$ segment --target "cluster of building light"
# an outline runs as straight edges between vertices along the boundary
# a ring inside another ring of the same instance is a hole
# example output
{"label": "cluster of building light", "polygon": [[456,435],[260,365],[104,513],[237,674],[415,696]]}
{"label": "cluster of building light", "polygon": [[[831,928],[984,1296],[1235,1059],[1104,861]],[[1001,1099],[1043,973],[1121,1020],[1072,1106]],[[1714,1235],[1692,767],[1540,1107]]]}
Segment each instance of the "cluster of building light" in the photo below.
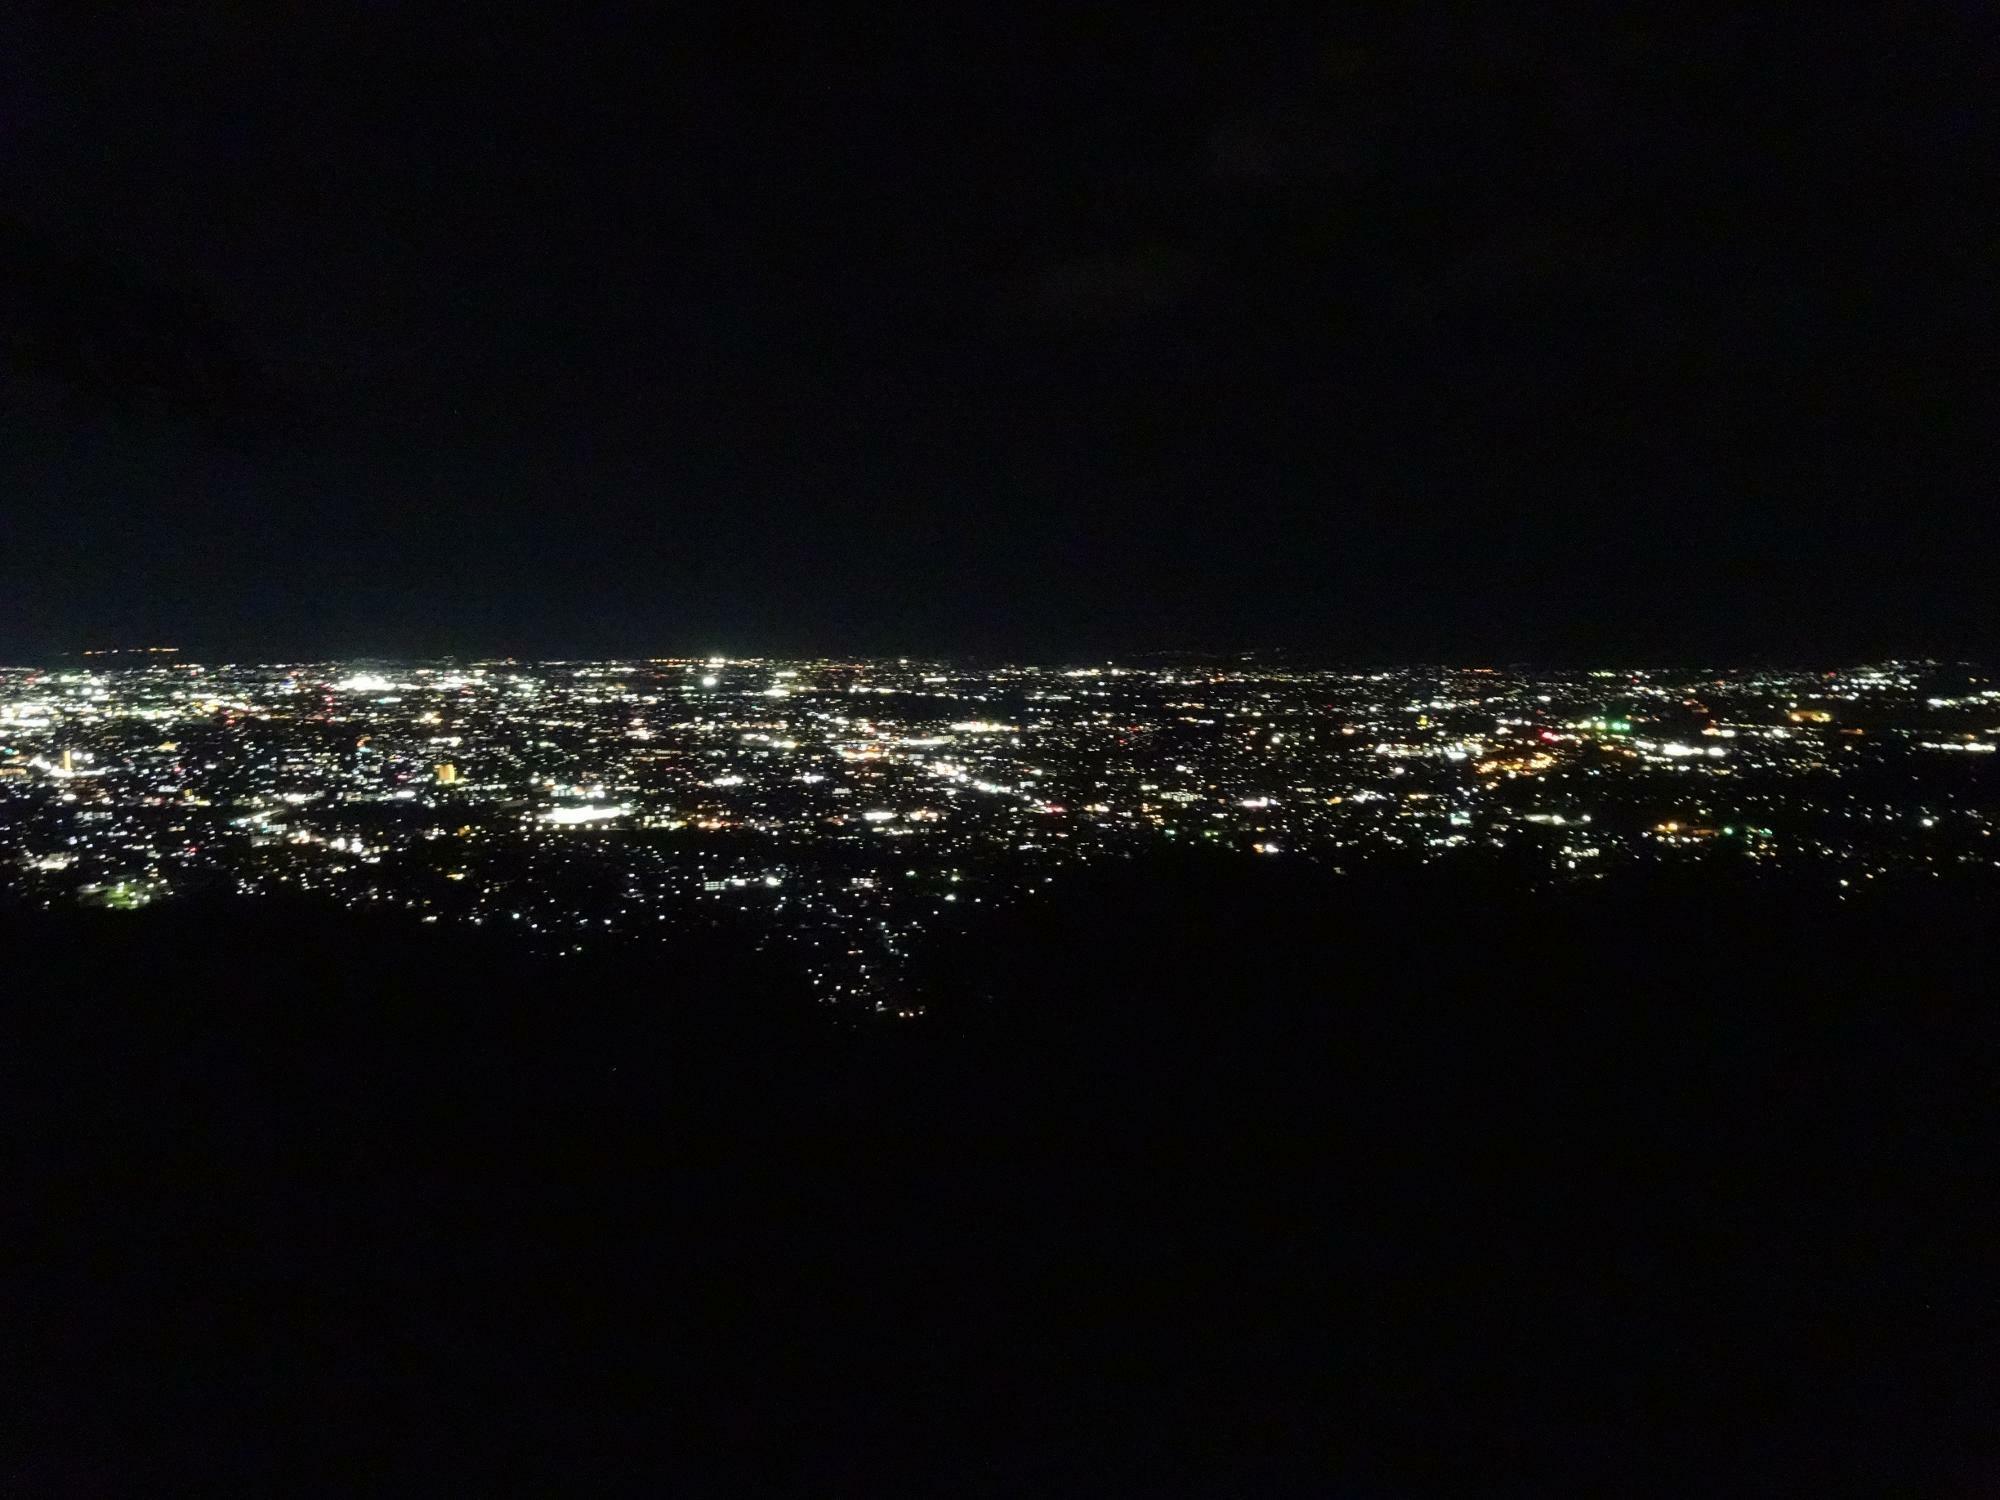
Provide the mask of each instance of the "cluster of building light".
{"label": "cluster of building light", "polygon": [[1907,662],[1845,672],[1323,671],[1255,662],[974,669],[941,662],[684,659],[547,663],[205,665],[159,655],[0,674],[0,890],[28,900],[134,904],[202,884],[407,906],[430,920],[503,921],[558,949],[664,929],[722,906],[795,955],[830,997],[888,1006],[897,971],[923,935],[965,909],[1051,888],[1070,867],[1175,842],[1353,866],[1519,845],[1562,881],[1662,857],[1791,860],[1849,881],[1904,870],[1996,869],[1994,789],[1966,759],[2000,749],[2000,692],[1970,670]]}

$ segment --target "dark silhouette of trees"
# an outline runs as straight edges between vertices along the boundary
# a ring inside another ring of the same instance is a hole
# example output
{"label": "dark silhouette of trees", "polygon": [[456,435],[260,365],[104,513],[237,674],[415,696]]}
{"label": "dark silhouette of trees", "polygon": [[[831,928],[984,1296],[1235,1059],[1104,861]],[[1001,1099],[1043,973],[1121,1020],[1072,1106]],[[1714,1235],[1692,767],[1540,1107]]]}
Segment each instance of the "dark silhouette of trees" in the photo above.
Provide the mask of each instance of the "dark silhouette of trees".
{"label": "dark silhouette of trees", "polygon": [[16,1478],[25,1493],[129,1493],[197,1473],[205,1484],[508,1483],[628,1491],[1068,1493],[1970,1493],[1986,1462],[1993,1322],[1980,1224],[1992,1178],[1995,1027],[1978,979],[1988,908],[1893,892],[1845,904],[1762,887],[1613,882],[1532,900],[1504,879],[1362,881],[1195,861],[1107,874],[1006,914],[933,956],[923,1020],[844,1027],[788,1001],[784,977],[725,950],[554,963],[440,927],[234,906],[10,919],[0,1037],[16,1288]]}

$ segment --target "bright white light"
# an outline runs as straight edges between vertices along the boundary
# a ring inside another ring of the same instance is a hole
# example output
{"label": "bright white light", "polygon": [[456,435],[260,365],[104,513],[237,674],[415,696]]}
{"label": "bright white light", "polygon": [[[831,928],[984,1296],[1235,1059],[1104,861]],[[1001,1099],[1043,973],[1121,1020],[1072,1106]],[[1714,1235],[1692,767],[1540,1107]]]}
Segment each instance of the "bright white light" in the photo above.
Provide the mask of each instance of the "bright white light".
{"label": "bright white light", "polygon": [[587,805],[554,809],[542,815],[543,821],[560,825],[573,825],[606,821],[628,815],[632,810],[629,805],[620,804],[609,806]]}
{"label": "bright white light", "polygon": [[719,679],[713,675],[706,675],[700,678],[700,685],[705,688],[712,688],[717,686]]}
{"label": "bright white light", "polygon": [[864,812],[862,816],[866,821],[878,823],[892,821],[898,816],[896,812],[888,810],[869,810]]}
{"label": "bright white light", "polygon": [[390,680],[377,674],[367,673],[359,673],[332,684],[337,691],[362,692],[381,691],[392,687]]}

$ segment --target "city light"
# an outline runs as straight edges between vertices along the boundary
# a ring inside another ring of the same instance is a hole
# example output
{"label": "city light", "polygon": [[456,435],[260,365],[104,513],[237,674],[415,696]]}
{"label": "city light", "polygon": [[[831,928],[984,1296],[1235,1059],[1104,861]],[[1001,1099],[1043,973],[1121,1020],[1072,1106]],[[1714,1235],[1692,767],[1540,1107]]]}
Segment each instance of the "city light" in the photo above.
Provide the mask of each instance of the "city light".
{"label": "city light", "polygon": [[898,976],[931,927],[1062,885],[1091,865],[1178,847],[1355,871],[1378,861],[1429,864],[1513,849],[1518,879],[1555,885],[1655,862],[1738,861],[1856,885],[1894,875],[2000,869],[2000,794],[1980,778],[2000,744],[2000,692],[1975,670],[1899,662],[1851,670],[1613,674],[1427,668],[1357,672],[1242,662],[1042,670],[899,660],[755,662],[758,685],[689,701],[683,684],[718,685],[725,664],[678,661],[229,666],[151,655],[0,673],[0,884],[15,899],[126,908],[220,886],[514,928],[562,953],[728,914],[845,1004],[893,1006]]}

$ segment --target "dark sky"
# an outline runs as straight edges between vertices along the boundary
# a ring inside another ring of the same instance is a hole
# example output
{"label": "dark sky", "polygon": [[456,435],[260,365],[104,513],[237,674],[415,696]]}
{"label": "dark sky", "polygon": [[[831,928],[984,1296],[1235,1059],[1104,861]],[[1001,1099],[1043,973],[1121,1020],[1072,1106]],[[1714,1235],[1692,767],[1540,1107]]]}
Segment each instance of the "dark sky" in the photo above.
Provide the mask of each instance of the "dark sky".
{"label": "dark sky", "polygon": [[980,650],[1066,656],[1120,649],[1291,644],[1362,658],[1707,658],[1994,652],[1996,623],[1996,28],[1986,6],[1949,3],[1740,7],[1736,16],[1619,21],[1512,4],[1230,7],[1197,24],[1172,5],[929,7],[915,20],[657,6],[549,5],[535,24],[488,6],[17,3],[0,34],[0,661],[161,640],[207,655]]}

